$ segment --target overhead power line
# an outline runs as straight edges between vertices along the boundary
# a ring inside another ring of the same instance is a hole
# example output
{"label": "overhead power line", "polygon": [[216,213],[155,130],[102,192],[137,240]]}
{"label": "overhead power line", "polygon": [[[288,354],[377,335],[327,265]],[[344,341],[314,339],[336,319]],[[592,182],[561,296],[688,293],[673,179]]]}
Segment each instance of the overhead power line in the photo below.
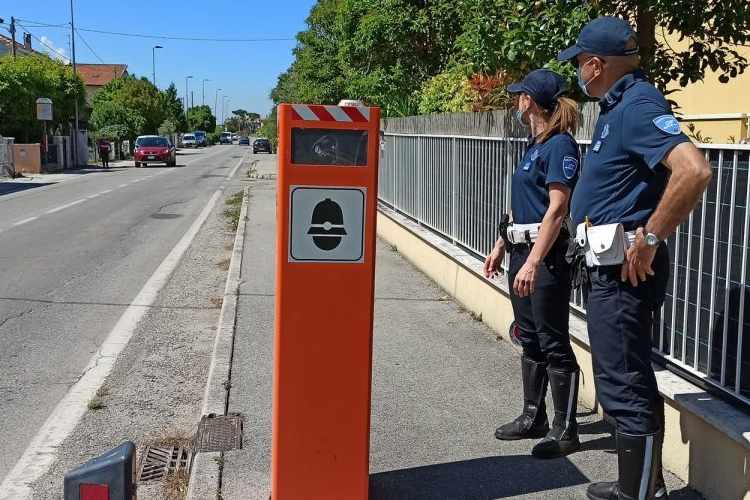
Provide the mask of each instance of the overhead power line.
{"label": "overhead power line", "polygon": [[39,43],[51,51],[52,53],[57,54],[65,60],[69,60],[69,58],[59,52],[60,49],[58,49],[49,45],[42,40],[33,33],[24,25],[18,22],[18,19],[16,19],[16,24],[25,30],[33,38]]}
{"label": "overhead power line", "polygon": [[[214,42],[223,43],[246,43],[263,42],[292,41],[296,39],[292,37],[269,37],[247,38],[218,38],[160,34],[132,33],[111,31],[89,28],[77,27],[75,31],[81,31],[93,33],[125,37],[166,40],[189,41]],[[53,24],[23,19],[23,21],[34,27],[61,28],[67,28],[68,24]]]}
{"label": "overhead power line", "polygon": [[91,46],[81,34],[79,31],[79,29],[75,29],[75,31],[78,36],[85,45],[98,61],[103,64],[106,64],[104,60],[97,54]]}

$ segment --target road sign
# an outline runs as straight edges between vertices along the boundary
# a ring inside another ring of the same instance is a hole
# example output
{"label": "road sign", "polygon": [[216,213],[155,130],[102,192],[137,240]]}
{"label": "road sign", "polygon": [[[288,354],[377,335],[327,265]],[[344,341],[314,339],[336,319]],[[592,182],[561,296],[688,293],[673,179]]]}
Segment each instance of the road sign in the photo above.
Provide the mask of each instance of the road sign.
{"label": "road sign", "polygon": [[353,104],[337,106],[279,105],[279,118],[276,299],[272,473],[272,500],[365,500],[368,496],[369,472],[369,436],[372,328],[373,322],[377,172],[379,153],[379,109]]}
{"label": "road sign", "polygon": [[52,100],[48,98],[38,98],[36,101],[37,119],[41,121],[53,121],[53,115]]}
{"label": "road sign", "polygon": [[364,241],[366,189],[358,188],[292,186],[290,189],[289,262],[336,262],[343,263],[362,262],[364,254]]}

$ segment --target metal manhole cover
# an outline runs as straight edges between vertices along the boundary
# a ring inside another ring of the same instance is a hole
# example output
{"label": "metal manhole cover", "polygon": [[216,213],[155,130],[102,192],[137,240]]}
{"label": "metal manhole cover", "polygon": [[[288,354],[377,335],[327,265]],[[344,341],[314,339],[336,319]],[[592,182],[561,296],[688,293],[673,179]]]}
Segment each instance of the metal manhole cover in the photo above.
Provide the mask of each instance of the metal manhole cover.
{"label": "metal manhole cover", "polygon": [[147,446],[144,452],[143,458],[138,469],[137,482],[144,482],[163,478],[170,474],[175,474],[182,470],[189,472],[192,456],[192,449],[186,447],[170,446]]}
{"label": "metal manhole cover", "polygon": [[202,417],[198,427],[195,442],[197,452],[203,452],[226,451],[242,448],[243,419],[239,414],[231,414],[226,416],[210,414]]}

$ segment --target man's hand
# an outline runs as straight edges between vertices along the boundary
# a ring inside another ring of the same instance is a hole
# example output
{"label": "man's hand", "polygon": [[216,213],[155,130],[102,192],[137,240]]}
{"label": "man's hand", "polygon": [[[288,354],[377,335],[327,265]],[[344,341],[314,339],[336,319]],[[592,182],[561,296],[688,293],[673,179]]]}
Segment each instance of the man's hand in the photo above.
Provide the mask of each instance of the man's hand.
{"label": "man's hand", "polygon": [[643,282],[655,274],[651,266],[655,256],[658,247],[646,245],[644,230],[642,227],[637,229],[634,244],[627,249],[626,257],[622,267],[621,278],[622,282],[629,281],[633,287],[638,286],[639,282]]}
{"label": "man's hand", "polygon": [[505,255],[505,249],[503,240],[499,239],[496,243],[492,251],[485,260],[484,265],[484,274],[486,278],[491,279],[503,273],[503,271],[501,266]]}
{"label": "man's hand", "polygon": [[528,258],[517,274],[513,284],[513,289],[516,295],[520,297],[525,297],[534,293],[539,263]]}

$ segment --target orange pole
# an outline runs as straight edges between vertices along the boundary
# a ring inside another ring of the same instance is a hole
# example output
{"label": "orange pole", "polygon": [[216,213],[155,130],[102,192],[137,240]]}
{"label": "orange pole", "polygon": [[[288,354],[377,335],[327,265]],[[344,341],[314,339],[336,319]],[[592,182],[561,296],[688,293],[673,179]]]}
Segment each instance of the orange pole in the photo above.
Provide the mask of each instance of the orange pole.
{"label": "orange pole", "polygon": [[[368,498],[369,464],[369,440],[377,194],[377,173],[379,150],[379,109],[289,105],[281,104],[278,109],[279,140],[278,157],[276,293],[272,465],[272,500],[355,500]],[[295,163],[292,146],[299,150],[311,144],[298,139],[306,134],[321,138],[315,145],[332,143],[328,135],[351,133],[338,141],[363,141],[366,132],[366,164],[355,166]],[[343,220],[338,220],[334,206],[340,206]]]}

